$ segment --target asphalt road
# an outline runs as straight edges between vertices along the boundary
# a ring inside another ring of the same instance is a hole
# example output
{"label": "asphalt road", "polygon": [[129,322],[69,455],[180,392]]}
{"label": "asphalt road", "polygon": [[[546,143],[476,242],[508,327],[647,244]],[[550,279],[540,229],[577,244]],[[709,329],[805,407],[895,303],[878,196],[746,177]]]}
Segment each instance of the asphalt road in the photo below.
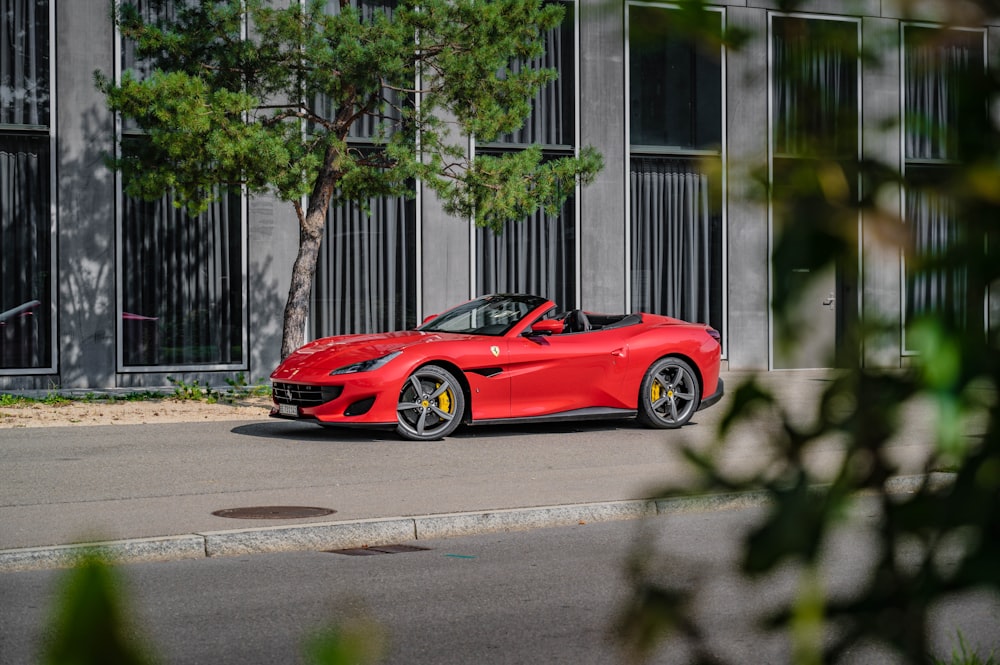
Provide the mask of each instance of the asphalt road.
{"label": "asphalt road", "polygon": [[[289,522],[260,520],[250,524],[212,515],[217,510],[253,506],[315,506],[336,510],[335,515],[295,523],[362,520],[643,499],[655,496],[664,483],[680,484],[693,477],[680,452],[685,445],[701,449],[717,445],[717,425],[727,409],[725,402],[697,414],[694,424],[676,431],[646,430],[630,420],[557,425],[465,428],[442,442],[403,442],[391,433],[323,429],[308,423],[281,421],[194,423],[24,429],[0,431],[0,550],[44,547],[89,541],[149,538],[283,525]],[[728,469],[749,473],[767,463],[774,422],[750,425],[732,433],[724,456]],[[815,396],[829,381],[825,373],[786,373],[772,378],[784,409],[804,419],[815,409]],[[922,473],[928,448],[927,416],[911,418],[887,452],[898,461],[900,475]],[[810,446],[809,459],[819,477],[836,467],[842,453],[841,443],[833,439]],[[739,377],[727,376],[727,384],[737,385]]]}
{"label": "asphalt road", "polygon": [[[301,662],[301,644],[317,631],[364,614],[376,620],[389,637],[385,663],[450,665],[527,663],[604,664],[622,662],[620,647],[610,630],[628,594],[623,562],[638,541],[653,543],[658,573],[701,589],[696,607],[716,656],[732,663],[789,663],[787,640],[761,632],[754,621],[795,590],[795,577],[789,572],[752,583],[733,575],[731,568],[742,535],[759,513],[758,509],[683,514],[641,522],[617,522],[419,542],[424,551],[366,556],[302,552],[121,566],[115,569],[121,576],[140,632],[165,663],[229,663],[245,665]],[[0,664],[34,662],[43,642],[57,587],[66,571],[0,573]],[[960,629],[968,645],[983,655],[1000,647],[1000,599],[971,594],[940,606],[932,632],[939,655],[949,655]],[[872,555],[863,509],[856,526],[840,531],[827,551],[825,578],[832,593],[848,593],[862,578],[863,563]],[[653,663],[683,663],[689,654],[683,643],[668,640],[657,653]],[[852,653],[849,663],[895,663],[887,652],[867,648]]]}

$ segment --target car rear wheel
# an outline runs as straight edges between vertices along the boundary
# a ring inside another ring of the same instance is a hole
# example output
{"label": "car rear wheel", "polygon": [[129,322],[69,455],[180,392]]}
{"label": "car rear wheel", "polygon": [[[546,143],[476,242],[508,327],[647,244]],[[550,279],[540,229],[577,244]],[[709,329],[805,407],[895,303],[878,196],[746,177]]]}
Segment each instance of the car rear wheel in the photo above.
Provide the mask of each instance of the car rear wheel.
{"label": "car rear wheel", "polygon": [[465,398],[460,384],[450,372],[438,366],[430,365],[417,369],[404,383],[399,394],[397,409],[398,424],[396,430],[402,437],[412,440],[436,440],[450,435],[461,422],[465,406]]}
{"label": "car rear wheel", "polygon": [[654,362],[647,371],[641,384],[638,407],[638,419],[648,427],[663,429],[681,427],[689,421],[700,404],[700,388],[696,375],[689,364],[680,358],[668,357]]}

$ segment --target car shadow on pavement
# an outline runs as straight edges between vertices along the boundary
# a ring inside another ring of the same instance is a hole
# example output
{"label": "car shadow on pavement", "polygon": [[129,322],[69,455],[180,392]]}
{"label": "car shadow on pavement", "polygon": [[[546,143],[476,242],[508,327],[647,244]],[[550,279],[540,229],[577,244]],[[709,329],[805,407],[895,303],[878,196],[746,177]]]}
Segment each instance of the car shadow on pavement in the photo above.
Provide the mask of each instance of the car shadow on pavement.
{"label": "car shadow on pavement", "polygon": [[231,432],[238,435],[282,440],[356,442],[384,442],[403,441],[390,429],[384,430],[378,429],[335,427],[322,427],[311,421],[273,420],[243,424],[233,428]]}
{"label": "car shadow on pavement", "polygon": [[[378,429],[331,426],[323,427],[312,421],[273,420],[243,424],[230,430],[237,435],[286,440],[353,442],[392,442],[416,444],[433,442],[418,442],[405,440],[390,429]],[[634,420],[628,419],[605,420],[582,421],[518,424],[503,424],[472,426],[464,425],[446,439],[454,440],[502,438],[534,435],[543,436],[560,436],[585,432],[608,432],[646,429]]]}

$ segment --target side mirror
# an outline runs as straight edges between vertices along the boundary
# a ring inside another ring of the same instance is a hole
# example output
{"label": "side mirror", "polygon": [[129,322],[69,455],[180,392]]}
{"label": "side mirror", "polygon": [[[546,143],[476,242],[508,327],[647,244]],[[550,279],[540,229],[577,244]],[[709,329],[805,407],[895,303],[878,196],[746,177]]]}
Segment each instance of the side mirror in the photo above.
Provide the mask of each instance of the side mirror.
{"label": "side mirror", "polygon": [[433,314],[426,316],[422,321],[421,325],[425,324],[432,320],[438,316],[437,314]]}
{"label": "side mirror", "polygon": [[525,334],[528,335],[546,335],[561,334],[564,329],[564,321],[555,319],[544,319],[534,323]]}

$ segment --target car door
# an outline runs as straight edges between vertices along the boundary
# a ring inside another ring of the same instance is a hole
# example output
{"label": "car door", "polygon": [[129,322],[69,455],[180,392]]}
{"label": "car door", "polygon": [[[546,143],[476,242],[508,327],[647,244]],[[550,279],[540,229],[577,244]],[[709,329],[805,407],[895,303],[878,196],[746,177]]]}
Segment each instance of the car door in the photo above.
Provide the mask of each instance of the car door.
{"label": "car door", "polygon": [[628,360],[628,350],[619,331],[598,331],[538,336],[520,336],[509,340],[508,374],[511,382],[511,417],[532,417],[591,407],[624,408],[620,392]]}

